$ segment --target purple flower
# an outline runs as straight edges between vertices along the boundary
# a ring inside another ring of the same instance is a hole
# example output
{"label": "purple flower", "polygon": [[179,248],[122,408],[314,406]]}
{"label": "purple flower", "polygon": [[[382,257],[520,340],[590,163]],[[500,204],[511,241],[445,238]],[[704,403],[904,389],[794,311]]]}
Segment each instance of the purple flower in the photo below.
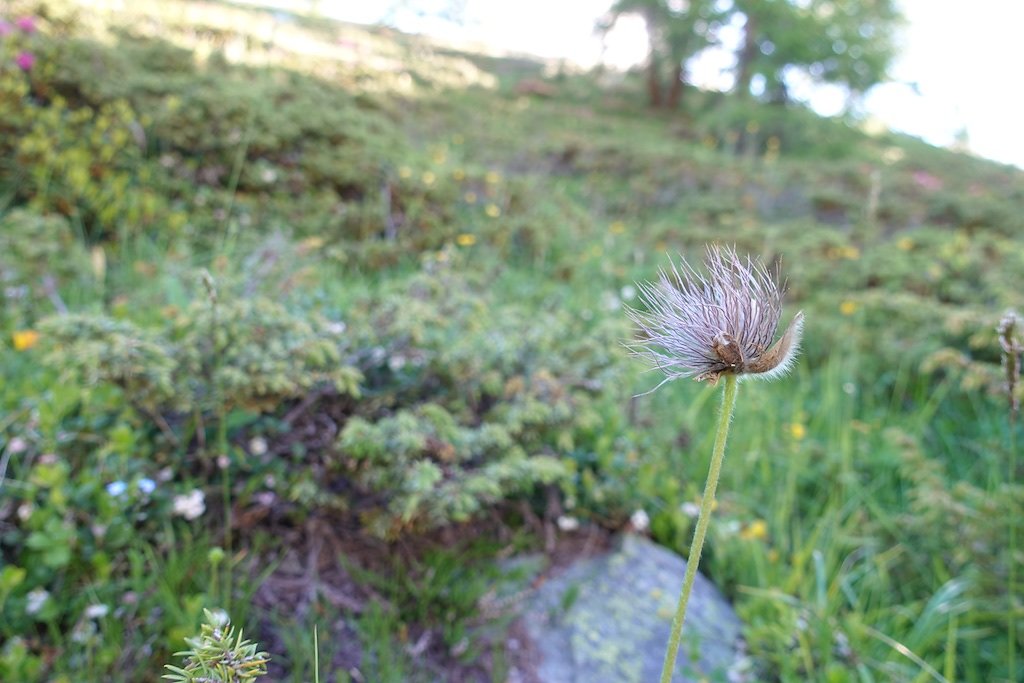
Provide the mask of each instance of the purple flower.
{"label": "purple flower", "polygon": [[0,19],[0,38],[10,34],[13,30],[13,26],[8,22]]}
{"label": "purple flower", "polygon": [[36,28],[35,22],[33,18],[29,16],[19,18],[16,22],[18,29],[27,34],[31,34],[35,32]]}
{"label": "purple flower", "polygon": [[30,71],[33,67],[36,61],[36,57],[32,53],[25,51],[19,53],[15,59],[15,62],[19,68],[26,72]]}
{"label": "purple flower", "polygon": [[629,316],[639,328],[640,341],[630,346],[633,353],[646,359],[667,375],[666,380],[690,377],[715,383],[724,374],[747,375],[760,374],[769,378],[784,374],[797,356],[804,315],[798,312],[779,340],[772,344],[781,316],[783,290],[760,261],[740,257],[730,248],[708,247],[705,263],[706,275],[701,275],[684,261],[679,266],[671,263],[671,272],[661,271],[658,283],[639,283],[640,300],[645,310],[626,309]]}

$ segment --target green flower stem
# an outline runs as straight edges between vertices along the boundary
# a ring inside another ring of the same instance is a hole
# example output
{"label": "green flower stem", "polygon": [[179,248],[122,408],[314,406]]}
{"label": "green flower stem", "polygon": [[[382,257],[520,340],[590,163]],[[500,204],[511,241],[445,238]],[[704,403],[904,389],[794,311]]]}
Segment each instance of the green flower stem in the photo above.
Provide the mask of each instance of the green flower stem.
{"label": "green flower stem", "polygon": [[[1009,534],[1009,570],[1008,581],[1009,603],[1008,638],[1008,672],[1009,680],[1013,680],[1016,673],[1017,616],[1016,611],[1017,604],[1016,595],[1016,575],[1017,519],[1015,515],[1011,515]],[[1012,487],[1016,485],[1017,470],[1016,425],[1015,414],[1011,412],[1009,437],[1010,443],[1010,451],[1008,484]]]}
{"label": "green flower stem", "polygon": [[712,457],[693,540],[687,562],[686,572],[674,619],[660,679],[661,683],[670,683],[674,670],[681,639],[682,629],[689,599],[695,579],[708,526],[723,461],[726,442],[737,393],[737,375],[725,375],[725,385]]}

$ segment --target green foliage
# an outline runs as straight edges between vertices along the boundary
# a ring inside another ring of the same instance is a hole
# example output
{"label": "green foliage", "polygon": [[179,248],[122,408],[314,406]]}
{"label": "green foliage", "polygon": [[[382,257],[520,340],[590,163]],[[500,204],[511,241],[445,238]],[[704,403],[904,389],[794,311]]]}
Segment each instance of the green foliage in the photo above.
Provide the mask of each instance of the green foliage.
{"label": "green foliage", "polygon": [[340,467],[351,469],[361,485],[385,499],[385,510],[367,512],[373,528],[382,533],[396,533],[406,527],[431,527],[468,520],[483,508],[544,483],[565,482],[569,469],[557,458],[572,452],[597,422],[593,396],[613,361],[600,337],[582,337],[571,346],[557,341],[573,323],[563,315],[550,313],[542,326],[527,323],[528,311],[505,306],[500,316],[492,316],[492,295],[473,293],[473,283],[442,269],[436,274],[414,278],[403,291],[374,304],[369,320],[354,327],[357,337],[370,336],[380,345],[365,362],[367,414],[350,420],[339,436]]}
{"label": "green foliage", "polygon": [[234,628],[223,613],[216,614],[204,609],[205,618],[199,637],[185,638],[189,648],[175,654],[186,659],[184,667],[165,665],[171,673],[164,674],[162,678],[180,683],[249,683],[267,674],[266,664],[270,655],[257,649],[259,645],[243,639],[242,632],[234,633]]}
{"label": "green foliage", "polygon": [[404,411],[374,423],[359,419],[350,420],[341,435],[339,445],[343,453],[351,456],[359,470],[359,482],[368,489],[394,499],[387,506],[391,516],[370,525],[383,529],[405,526],[421,521],[428,527],[467,521],[484,506],[494,504],[520,491],[557,481],[567,475],[564,466],[555,458],[543,455],[530,457],[513,441],[514,435],[498,423],[474,429],[459,428],[450,414],[434,404],[428,404],[416,414]]}
{"label": "green foliage", "polygon": [[[144,680],[194,628],[203,606],[228,604],[240,624],[262,575],[292,561],[277,555],[307,525],[345,555],[346,571],[387,603],[355,618],[365,680],[409,680],[482,653],[479,604],[494,582],[493,559],[536,539],[481,551],[415,552],[495,525],[502,534],[562,515],[615,531],[638,509],[648,513],[656,540],[685,552],[710,450],[705,428],[717,395],[706,387],[675,382],[646,397],[659,378],[640,374],[619,345],[630,336],[620,309],[670,252],[693,255],[715,240],[784,264],[791,306],[807,313],[806,350],[795,375],[771,387],[744,385],[703,567],[740,610],[756,680],[924,680],[922,661],[952,681],[1017,680],[1006,659],[1010,571],[1021,554],[1003,541],[1020,510],[995,324],[1007,306],[1019,308],[1024,185],[1018,172],[893,135],[872,136],[804,111],[693,91],[687,120],[644,114],[634,103],[645,84],[632,74],[613,84],[562,72],[542,97],[489,90],[498,77],[543,77],[540,65],[453,54],[404,36],[323,22],[314,26],[220,3],[188,3],[194,27],[146,2],[126,4],[122,30],[84,6],[81,24],[50,11],[35,34],[0,41],[0,366],[0,680]],[[815,24],[796,23],[780,44],[826,61],[836,39],[825,30],[801,47],[788,45]],[[297,636],[270,674],[306,680]],[[30,72],[11,66],[12,51],[29,48],[38,56]],[[426,631],[430,647],[417,654],[407,640]],[[851,63],[820,75],[842,79]],[[796,4],[761,3],[787,14]],[[271,616],[286,629],[295,614]],[[195,285],[203,267],[217,276]]]}
{"label": "green foliage", "polygon": [[861,93],[886,79],[888,68],[896,53],[895,32],[902,18],[892,0],[818,0],[805,4],[790,0],[738,1],[735,6],[746,18],[745,45],[739,54],[737,92],[748,93],[754,75],[765,79],[765,93],[769,99],[787,100],[786,79],[792,69],[798,69],[816,82],[845,84],[851,91]]}
{"label": "green foliage", "polygon": [[680,100],[687,62],[707,47],[719,41],[718,32],[737,18],[743,21],[744,39],[736,54],[735,92],[747,96],[756,77],[761,79],[764,99],[779,103],[789,102],[788,80],[797,71],[814,81],[845,85],[852,93],[860,93],[885,80],[888,68],[896,53],[895,33],[902,17],[892,0],[815,0],[811,2],[797,2],[793,0],[740,0],[727,4],[702,1],[676,3],[665,0],[618,0],[609,11],[609,19],[598,26],[607,32],[624,13],[638,15],[644,20],[648,38],[647,81],[649,103],[656,107],[676,108]]}
{"label": "green foliage", "polygon": [[115,384],[124,391],[131,402],[150,409],[154,409],[176,399],[173,375],[177,367],[173,349],[160,339],[141,330],[131,323],[88,314],[51,317],[40,324],[40,330],[53,344],[45,360],[47,364],[70,379],[88,386],[103,383]]}
{"label": "green foliage", "polygon": [[92,315],[57,316],[41,322],[40,329],[52,343],[44,361],[56,371],[90,385],[107,383],[121,388],[129,402],[155,413],[226,412],[237,409],[258,412],[269,410],[320,385],[329,385],[342,394],[357,394],[360,373],[341,363],[338,342],[321,321],[308,320],[291,315],[281,305],[265,299],[245,300],[197,302],[173,318],[162,332],[143,331],[130,323]]}
{"label": "green foliage", "polygon": [[117,233],[129,224],[136,230],[154,225],[158,215],[166,211],[166,201],[149,187],[159,176],[143,163],[144,153],[142,137],[146,119],[139,117],[126,101],[113,99],[98,103],[95,107],[74,104],[53,90],[53,79],[66,55],[63,44],[41,33],[32,33],[31,53],[36,61],[31,69],[22,73],[12,66],[7,54],[16,44],[5,40],[0,48],[0,116],[3,121],[3,141],[0,146],[5,162],[0,168],[0,186],[41,213],[58,213],[73,219],[95,234]]}
{"label": "green foliage", "polygon": [[747,155],[753,157],[775,157],[784,154],[800,157],[825,155],[834,159],[849,158],[864,140],[863,134],[855,129],[840,122],[823,119],[809,111],[798,109],[789,110],[781,107],[766,107],[741,99],[724,103],[710,111],[697,124],[708,142],[732,151],[738,155]]}

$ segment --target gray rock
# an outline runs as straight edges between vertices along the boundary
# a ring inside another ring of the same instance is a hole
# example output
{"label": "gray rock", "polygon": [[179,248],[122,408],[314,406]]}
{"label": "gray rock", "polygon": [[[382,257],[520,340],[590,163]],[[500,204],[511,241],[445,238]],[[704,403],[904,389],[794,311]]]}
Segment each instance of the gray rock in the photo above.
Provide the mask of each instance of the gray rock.
{"label": "gray rock", "polygon": [[[530,641],[524,644],[531,653],[531,672],[517,671],[515,678],[543,683],[648,683],[659,679],[672,619],[686,567],[686,560],[645,538],[626,534],[612,553],[581,562],[539,587],[521,615],[519,631]],[[715,586],[698,573],[690,601],[673,683],[728,682],[728,670],[742,658],[741,622]]]}

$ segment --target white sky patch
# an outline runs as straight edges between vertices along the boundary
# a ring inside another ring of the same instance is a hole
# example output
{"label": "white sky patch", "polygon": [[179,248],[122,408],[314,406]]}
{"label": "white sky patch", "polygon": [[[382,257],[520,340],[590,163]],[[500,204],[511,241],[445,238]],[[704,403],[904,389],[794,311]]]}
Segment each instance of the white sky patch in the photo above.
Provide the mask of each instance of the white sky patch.
{"label": "white sky patch", "polygon": [[970,3],[903,0],[901,4],[908,21],[902,45],[902,54],[893,68],[893,76],[899,82],[916,84],[920,96],[908,85],[891,84],[877,88],[867,102],[867,109],[894,128],[920,136],[935,144],[949,145],[959,130],[966,129],[971,150],[982,156],[1024,167],[1024,136],[1020,133],[1024,120],[1024,96],[1020,93],[1017,66],[1021,63],[1019,35],[1024,19],[1024,4],[1016,0],[975,0]]}

